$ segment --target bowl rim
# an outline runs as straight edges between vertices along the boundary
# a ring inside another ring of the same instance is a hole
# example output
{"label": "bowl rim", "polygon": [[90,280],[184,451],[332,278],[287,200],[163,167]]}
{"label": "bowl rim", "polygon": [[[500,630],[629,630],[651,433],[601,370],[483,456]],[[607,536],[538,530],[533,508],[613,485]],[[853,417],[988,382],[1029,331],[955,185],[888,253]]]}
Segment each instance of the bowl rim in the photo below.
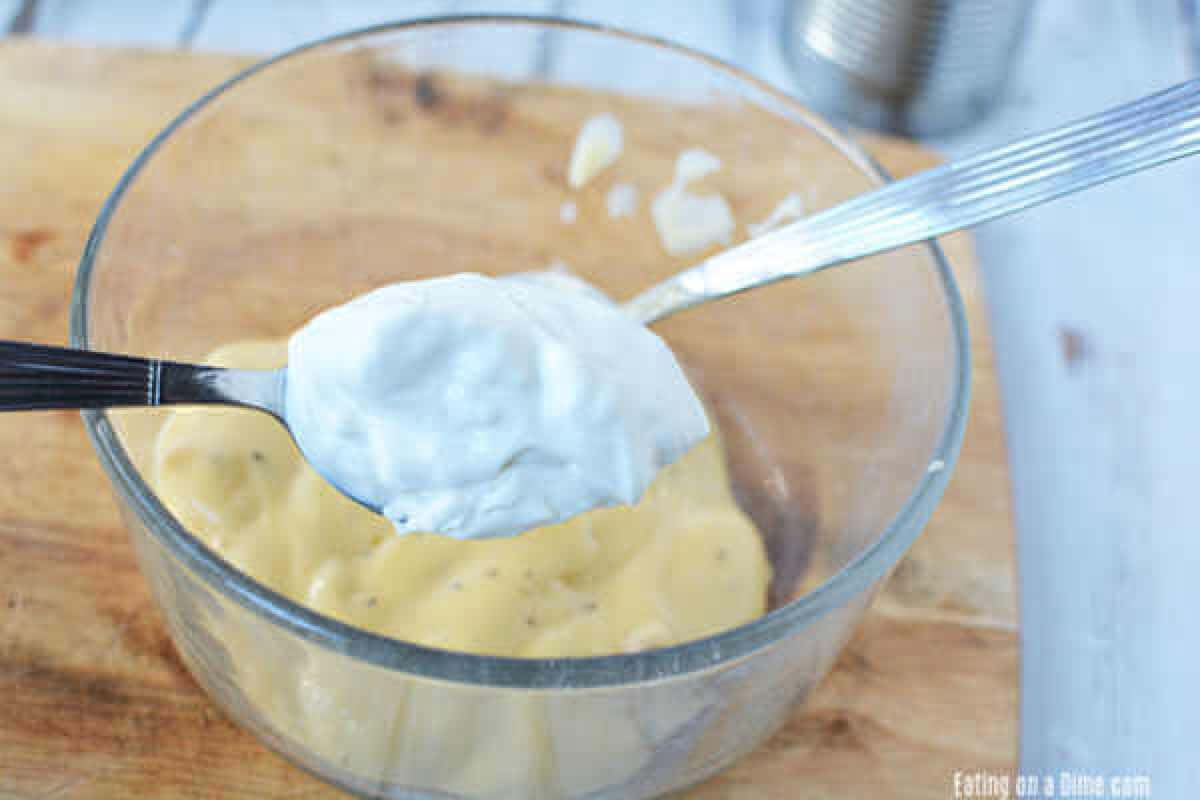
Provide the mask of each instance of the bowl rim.
{"label": "bowl rim", "polygon": [[[522,689],[581,689],[646,683],[679,678],[739,661],[772,645],[850,600],[888,572],[915,540],[944,491],[960,450],[965,430],[970,391],[970,348],[964,304],[949,264],[935,240],[923,244],[941,281],[955,353],[950,403],[943,429],[913,492],[879,536],[819,587],[751,621],[705,638],[638,653],[544,659],[497,656],[442,650],[396,639],[352,626],[300,605],[234,568],[178,522],[139,474],[104,411],[82,411],[85,426],[105,472],[121,498],[163,547],[213,590],[274,625],[326,649],[375,666],[442,682]],[[555,16],[492,14],[464,14],[421,17],[371,25],[316,39],[258,61],[226,79],[187,106],[144,146],[106,199],[89,234],[77,270],[70,312],[71,346],[88,348],[88,306],[93,270],[111,220],[128,188],[163,144],[193,116],[239,84],[275,64],[316,49],[394,32],[468,25],[500,25],[580,31],[670,51],[713,68],[784,107],[789,117],[825,140],[877,185],[888,182],[891,176],[839,126],[817,114],[781,90],[717,57],[655,36],[630,32],[613,26]]]}

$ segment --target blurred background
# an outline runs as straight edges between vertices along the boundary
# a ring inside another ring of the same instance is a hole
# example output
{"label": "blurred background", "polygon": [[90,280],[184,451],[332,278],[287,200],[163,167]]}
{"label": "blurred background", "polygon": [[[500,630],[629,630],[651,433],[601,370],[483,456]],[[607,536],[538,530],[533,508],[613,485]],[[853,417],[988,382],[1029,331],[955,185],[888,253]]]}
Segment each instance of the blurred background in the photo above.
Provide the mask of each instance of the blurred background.
{"label": "blurred background", "polygon": [[[1001,382],[1018,538],[1021,627],[1021,771],[1151,774],[1156,798],[1190,797],[1200,781],[1192,736],[1200,727],[1200,696],[1192,680],[1200,653],[1196,572],[1200,565],[1200,529],[1189,503],[1200,491],[1200,311],[1200,269],[1200,162],[1180,162],[977,230],[976,234]],[[549,0],[478,2],[462,0],[295,0],[0,0],[0,32],[90,44],[265,54],[343,29],[412,16],[489,11],[565,15],[658,35],[715,54],[848,121],[911,136],[951,157],[1077,117],[1195,76],[1200,49],[1195,0],[895,0],[695,0],[684,2]],[[546,72],[605,68],[576,63],[549,38],[537,43],[536,64]]]}

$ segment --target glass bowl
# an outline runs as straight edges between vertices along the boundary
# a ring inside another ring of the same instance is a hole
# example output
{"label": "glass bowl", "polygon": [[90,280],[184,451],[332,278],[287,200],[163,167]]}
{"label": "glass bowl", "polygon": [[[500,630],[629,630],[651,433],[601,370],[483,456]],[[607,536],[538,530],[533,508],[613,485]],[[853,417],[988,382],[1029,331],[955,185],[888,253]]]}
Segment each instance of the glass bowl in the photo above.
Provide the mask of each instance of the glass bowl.
{"label": "glass bowl", "polygon": [[[891,568],[917,537],[946,485],[964,431],[969,351],[957,288],[936,244],[910,248],[689,311],[656,327],[690,371],[720,425],[738,501],[761,529],[774,568],[768,615],[706,639],[633,654],[545,660],[492,657],[422,647],[356,629],[302,607],[232,568],[177,522],[145,480],[160,412],[87,413],[85,422],[122,507],[144,573],[183,661],[223,710],[303,768],[361,796],[645,797],[687,786],[716,772],[767,738],[826,673]],[[251,67],[196,101],[151,142],[126,173],[101,211],[79,268],[72,319],[75,346],[191,360],[235,339],[286,335],[317,310],[388,282],[462,271],[500,273],[538,268],[559,260],[618,300],[694,261],[665,255],[649,217],[650,199],[671,180],[675,156],[686,147],[704,147],[722,158],[723,168],[706,182],[727,197],[740,224],[760,220],[791,190],[818,210],[886,180],[869,157],[835,128],[779,92],[713,59],[655,39],[557,20],[474,16],[384,25],[325,39]],[[565,165],[580,125],[601,110],[615,113],[625,125],[625,153],[615,166],[578,192],[566,188]],[[635,184],[642,199],[633,217],[610,217],[605,192],[618,181]]]}

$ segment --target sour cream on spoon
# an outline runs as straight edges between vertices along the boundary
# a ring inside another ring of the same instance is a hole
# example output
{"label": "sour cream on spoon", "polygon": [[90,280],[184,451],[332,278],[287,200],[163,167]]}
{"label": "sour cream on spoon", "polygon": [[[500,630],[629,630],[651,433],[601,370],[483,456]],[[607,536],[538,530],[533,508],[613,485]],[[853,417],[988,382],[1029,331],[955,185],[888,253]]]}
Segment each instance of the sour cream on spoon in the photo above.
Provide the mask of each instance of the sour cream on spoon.
{"label": "sour cream on spoon", "polygon": [[636,503],[661,468],[673,462],[710,433],[703,407],[666,343],[599,292],[579,280],[557,273],[533,273],[496,278],[467,274],[389,285],[319,314],[290,338],[285,399],[286,419],[303,453],[338,487],[387,516],[399,532],[435,532],[464,539],[510,536],[600,507]]}

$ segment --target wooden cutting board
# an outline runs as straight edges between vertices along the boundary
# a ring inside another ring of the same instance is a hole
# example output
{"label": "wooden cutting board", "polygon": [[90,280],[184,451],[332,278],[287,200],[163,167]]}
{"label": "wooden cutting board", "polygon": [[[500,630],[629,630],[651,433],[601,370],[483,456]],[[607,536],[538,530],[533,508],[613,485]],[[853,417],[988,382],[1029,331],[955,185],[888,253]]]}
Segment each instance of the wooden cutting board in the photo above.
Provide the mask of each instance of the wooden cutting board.
{"label": "wooden cutting board", "polygon": [[[271,753],[222,715],[193,682],[176,656],[138,572],[109,490],[75,412],[0,416],[0,797],[94,798],[331,797],[339,794]],[[940,798],[952,795],[955,770],[1011,770],[1016,763],[1018,654],[1012,520],[997,387],[976,272],[967,239],[958,235],[944,243],[965,294],[972,330],[975,365],[972,416],[961,461],[929,529],[899,568],[830,678],[783,730],[755,753],[689,795],[698,798]],[[231,57],[72,48],[34,41],[0,41],[0,337],[65,343],[70,291],[77,258],[102,200],[140,147],[184,104],[246,63]],[[900,141],[872,140],[867,144],[890,170],[902,175],[929,166],[936,156]]]}

